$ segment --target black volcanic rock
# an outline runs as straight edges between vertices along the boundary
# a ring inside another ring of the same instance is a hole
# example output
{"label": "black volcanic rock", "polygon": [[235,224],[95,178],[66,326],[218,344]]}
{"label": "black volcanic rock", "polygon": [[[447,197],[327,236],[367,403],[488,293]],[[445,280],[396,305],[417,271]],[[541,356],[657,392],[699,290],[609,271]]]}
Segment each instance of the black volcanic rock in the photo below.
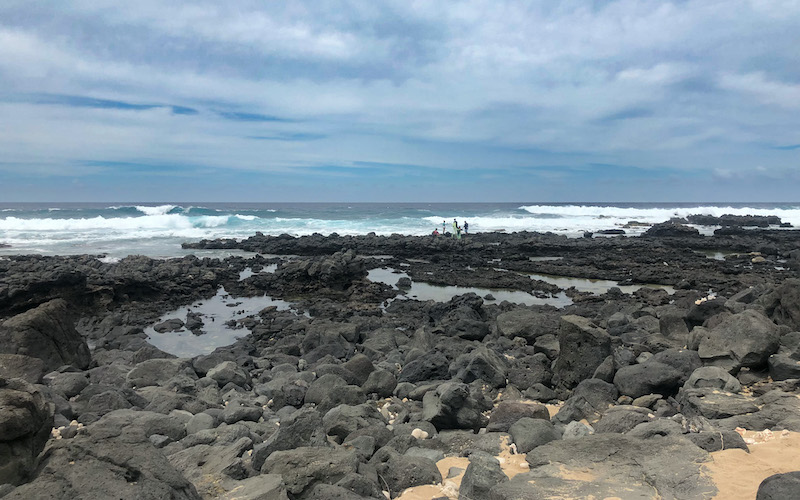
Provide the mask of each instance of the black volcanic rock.
{"label": "black volcanic rock", "polygon": [[91,356],[86,342],[75,329],[73,319],[67,303],[60,299],[55,299],[31,310],[8,319],[0,325],[0,352],[10,354],[20,354],[41,359],[45,371],[51,371],[63,365],[72,365],[77,368],[86,369],[91,361]]}
{"label": "black volcanic rock", "polygon": [[670,221],[662,223],[656,224],[643,233],[644,236],[649,237],[699,237],[700,235],[699,230],[696,229],[677,222]]}

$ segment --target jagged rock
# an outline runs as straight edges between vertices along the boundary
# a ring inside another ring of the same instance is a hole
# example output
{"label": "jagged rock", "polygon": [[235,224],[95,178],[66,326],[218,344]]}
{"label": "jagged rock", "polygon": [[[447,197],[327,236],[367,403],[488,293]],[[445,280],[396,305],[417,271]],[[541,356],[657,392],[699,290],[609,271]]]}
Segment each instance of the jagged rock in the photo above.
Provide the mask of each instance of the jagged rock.
{"label": "jagged rock", "polygon": [[0,354],[0,377],[7,379],[17,378],[22,379],[30,383],[35,384],[40,382],[45,371],[45,363],[41,359],[29,356],[14,354]]}
{"label": "jagged rock", "polygon": [[0,484],[19,484],[27,479],[34,470],[35,460],[44,447],[53,426],[54,408],[46,399],[43,393],[35,386],[21,379],[0,379]]}
{"label": "jagged rock", "polygon": [[397,380],[393,373],[379,369],[370,373],[367,379],[362,386],[364,393],[369,394],[376,394],[380,398],[391,396],[397,384]]}
{"label": "jagged rock", "polygon": [[507,312],[505,312],[497,316],[497,329],[500,334],[508,338],[522,337],[531,345],[541,336],[549,334],[556,334],[559,328],[558,317],[552,314],[544,313],[520,307]]}
{"label": "jagged rock", "polygon": [[587,379],[582,382],[573,390],[572,394],[552,420],[566,424],[570,422],[585,419],[589,421],[594,421],[611,406],[615,403],[619,395],[615,386],[598,379]]}
{"label": "jagged rock", "polygon": [[438,430],[447,429],[477,429],[483,426],[486,420],[480,411],[477,401],[471,397],[468,386],[462,383],[449,382],[439,385],[435,390],[427,392],[423,399],[423,419],[432,423]]}
{"label": "jagged rock", "polygon": [[424,355],[406,364],[403,368],[397,382],[407,382],[416,383],[431,380],[443,380],[449,378],[449,361],[442,353],[435,351]]}
{"label": "jagged rock", "polygon": [[49,387],[53,390],[62,393],[67,398],[71,398],[79,394],[85,388],[90,384],[89,380],[86,373],[80,372],[68,372],[64,373],[57,373],[52,376],[48,375],[46,382]]}
{"label": "jagged rock", "polygon": [[510,401],[503,401],[492,411],[487,428],[487,432],[508,432],[510,426],[521,418],[525,417],[538,419],[549,420],[550,418],[547,407],[541,404],[535,403],[531,404],[522,402]]}
{"label": "jagged rock", "polygon": [[559,343],[561,350],[553,371],[553,383],[561,388],[570,389],[574,387],[583,380],[591,377],[597,368],[611,352],[611,338],[605,330],[593,324],[589,319],[573,315],[569,315],[561,318],[559,330]]}
{"label": "jagged rock", "polygon": [[758,412],[760,408],[756,406],[754,398],[744,396],[732,393],[724,393],[711,388],[694,389],[682,390],[677,399],[681,405],[682,411],[687,417],[698,415],[708,419],[719,419],[751,413]]}
{"label": "jagged rock", "polygon": [[323,400],[334,388],[348,385],[346,380],[339,376],[331,373],[322,375],[310,384],[305,394],[305,402],[317,404],[321,403]]}
{"label": "jagged rock", "polygon": [[323,417],[323,427],[326,434],[335,438],[338,442],[342,442],[347,436],[360,429],[378,425],[385,425],[386,423],[380,412],[373,406],[366,404],[356,406],[340,405],[330,410]]}
{"label": "jagged rock", "polygon": [[365,383],[369,376],[375,369],[373,364],[368,357],[360,353],[354,356],[344,364],[344,367],[355,375],[355,385],[362,385]]}
{"label": "jagged rock", "polygon": [[[153,359],[144,361],[133,368],[126,376],[127,383],[130,387],[137,388],[162,385],[179,374],[194,373],[192,369],[190,360],[180,359]],[[196,374],[194,378],[196,381]]]}
{"label": "jagged rock", "polygon": [[782,354],[779,353],[771,355],[768,359],[769,372],[772,379],[778,381],[783,380],[800,378],[800,360],[796,359],[790,355]]}
{"label": "jagged rock", "polygon": [[506,362],[495,352],[482,346],[469,353],[459,356],[455,361],[450,373],[454,373],[454,379],[459,380],[465,383],[470,383],[476,380],[481,380],[494,388],[504,387],[506,385],[507,367]]}
{"label": "jagged rock", "polygon": [[785,281],[771,293],[759,299],[759,302],[763,303],[768,314],[778,325],[785,325],[796,331],[800,330],[800,279],[796,278],[790,278]]}
{"label": "jagged rock", "polygon": [[741,449],[749,452],[749,449],[741,435],[733,430],[722,430],[718,431],[705,431],[697,433],[689,433],[684,436],[698,446],[706,451],[711,452],[719,451],[725,449]]}
{"label": "jagged rock", "polygon": [[519,453],[527,453],[535,448],[551,441],[560,439],[561,436],[550,421],[546,420],[523,417],[509,427],[509,432]]}
{"label": "jagged rock", "polygon": [[800,487],[800,470],[786,473],[772,475],[763,480],[759,486],[757,493],[756,500],[782,500],[796,497]]}
{"label": "jagged rock", "polygon": [[433,461],[429,459],[420,457],[410,457],[395,453],[388,453],[386,461],[378,460],[374,464],[378,474],[386,483],[391,494],[396,495],[408,488],[421,485],[441,483],[442,479],[441,474]]}
{"label": "jagged rock", "polygon": [[636,398],[649,394],[656,393],[668,395],[674,393],[680,385],[680,381],[683,376],[681,372],[666,364],[649,360],[645,363],[626,366],[619,369],[614,376],[614,384],[621,394]]}
{"label": "jagged rock", "polygon": [[0,325],[0,353],[9,354],[18,354],[37,358],[43,361],[43,374],[65,365],[72,365],[80,369],[87,369],[91,360],[91,355],[85,340],[75,329],[68,304],[63,299],[55,299],[40,305],[33,309],[8,319]]}
{"label": "jagged rock", "polygon": [[704,334],[699,340],[698,353],[705,363],[713,363],[729,370],[734,373],[743,367],[761,368],[766,366],[769,356],[777,351],[779,346],[779,338],[777,326],[765,316],[756,310],[745,310],[744,312],[726,317],[713,327],[705,330]]}
{"label": "jagged rock", "polygon": [[640,439],[649,439],[655,437],[657,438],[667,436],[682,436],[684,432],[683,426],[679,423],[669,419],[662,418],[650,421],[646,421],[637,425],[625,434],[629,436]]}
{"label": "jagged rock", "polygon": [[184,323],[181,319],[177,318],[172,318],[156,324],[153,327],[154,330],[159,333],[164,333],[178,331],[184,328]]}
{"label": "jagged rock", "polygon": [[336,450],[320,447],[302,447],[293,449],[273,452],[266,460],[261,468],[262,474],[281,474],[287,490],[291,495],[299,496],[317,483],[334,484],[348,474],[357,471],[358,461],[356,454],[345,450]]}
{"label": "jagged rock", "polygon": [[[700,473],[700,463],[709,459],[708,454],[685,439],[669,437],[659,438],[658,446],[653,446],[652,440],[644,440],[618,434],[594,434],[579,439],[557,440],[538,447],[536,453],[528,454],[527,459],[531,468],[530,472],[517,475],[509,481],[496,486],[489,496],[490,500],[508,500],[522,498],[596,498],[619,497],[621,484],[625,484],[625,498],[651,498],[655,495],[661,498],[701,498],[716,493],[712,482]],[[571,474],[580,470],[581,475]]]}
{"label": "jagged rock", "polygon": [[587,435],[593,434],[594,430],[592,426],[578,421],[573,421],[565,426],[563,434],[561,439],[577,439]]}
{"label": "jagged rock", "polygon": [[236,442],[226,445],[218,445],[200,444],[172,454],[169,457],[170,463],[197,487],[199,493],[205,497],[216,497],[220,493],[214,483],[224,481],[229,475],[225,472],[233,466],[239,463],[239,457],[252,448],[253,442],[249,437],[241,437]]}
{"label": "jagged rock", "polygon": [[510,366],[508,370],[508,382],[522,391],[537,384],[550,384],[552,377],[552,372],[550,368],[551,362],[544,354],[538,353],[531,356],[526,356],[509,362]]}
{"label": "jagged rock", "polygon": [[[152,415],[135,415],[142,412],[123,410],[107,415],[71,439],[49,440],[32,481],[19,487],[3,498],[17,500],[34,498],[41,499],[84,498],[111,498],[129,500],[168,498],[179,500],[197,500],[201,498],[191,483],[181,475],[151,443],[148,438],[154,434],[166,434],[157,424]],[[165,414],[158,417],[169,418]]]}
{"label": "jagged rock", "polygon": [[738,393],[741,389],[741,385],[738,380],[725,370],[719,367],[711,366],[706,366],[695,369],[687,380],[684,385],[684,389],[709,388],[717,389],[726,392]]}
{"label": "jagged rock", "polygon": [[240,387],[244,387],[249,385],[251,381],[250,373],[240,367],[239,367],[234,361],[224,361],[208,371],[206,376],[211,379],[216,381],[221,388],[230,383],[234,384]]}
{"label": "jagged rock", "polygon": [[654,417],[647,409],[626,405],[621,405],[609,408],[593,426],[596,433],[625,433],[633,429],[640,424],[646,422],[650,422]]}
{"label": "jagged rock", "polygon": [[219,497],[220,500],[289,500],[282,478],[279,474],[262,474],[238,482],[226,493]]}
{"label": "jagged rock", "polygon": [[459,492],[459,500],[471,500],[481,498],[488,498],[490,492],[497,484],[508,481],[508,477],[503,471],[498,460],[494,457],[484,452],[475,451],[469,457],[469,464],[461,481]]}
{"label": "jagged rock", "polygon": [[673,237],[677,238],[692,237],[699,237],[700,233],[698,229],[673,221],[669,221],[655,224],[642,234],[643,236],[650,237]]}
{"label": "jagged rock", "polygon": [[302,408],[283,420],[275,432],[262,443],[255,446],[252,457],[252,463],[255,470],[260,470],[264,462],[273,452],[292,449],[300,447],[321,446],[328,445],[322,428],[323,424],[322,417],[316,409],[310,408]]}

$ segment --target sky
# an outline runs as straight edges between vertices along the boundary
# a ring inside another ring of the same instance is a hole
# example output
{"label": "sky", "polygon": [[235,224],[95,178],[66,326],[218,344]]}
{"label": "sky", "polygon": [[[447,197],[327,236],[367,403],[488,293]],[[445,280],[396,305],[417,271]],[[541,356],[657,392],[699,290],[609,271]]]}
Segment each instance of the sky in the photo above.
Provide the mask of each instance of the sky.
{"label": "sky", "polygon": [[0,1],[0,201],[410,201],[658,201],[693,202],[800,201],[800,0],[597,0],[527,1],[507,0],[289,1],[156,1],[114,2],[99,0],[46,2]]}

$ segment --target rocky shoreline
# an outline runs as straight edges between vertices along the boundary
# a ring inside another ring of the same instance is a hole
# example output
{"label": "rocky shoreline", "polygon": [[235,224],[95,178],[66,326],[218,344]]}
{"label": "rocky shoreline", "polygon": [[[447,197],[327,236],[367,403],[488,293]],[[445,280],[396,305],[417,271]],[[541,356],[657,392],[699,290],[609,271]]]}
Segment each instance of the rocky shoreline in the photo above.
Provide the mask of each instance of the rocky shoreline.
{"label": "rocky shoreline", "polygon": [[[112,264],[89,255],[68,257],[7,256],[0,263],[0,498],[212,498],[321,499],[420,498],[413,488],[435,488],[429,497],[502,500],[555,497],[712,498],[718,488],[704,472],[714,451],[749,448],[741,429],[800,432],[800,231],[762,227],[776,222],[742,218],[706,237],[677,220],[655,226],[640,237],[569,237],[536,233],[481,233],[456,240],[444,237],[314,235],[302,237],[256,235],[243,241],[219,240],[185,244],[190,249],[233,249],[259,253],[254,257],[154,259],[134,255]],[[154,346],[147,337],[184,334],[186,344],[209,335],[215,318],[203,309],[222,289],[229,298],[225,327],[241,334],[237,342],[193,357],[179,358]],[[788,498],[782,492],[797,491],[800,472],[783,474],[765,481],[758,498]],[[287,302],[291,308],[269,307],[235,316],[244,299],[265,296]],[[438,300],[415,300],[415,286],[436,290]],[[531,298],[523,303],[500,299],[503,290]],[[178,317],[174,311],[191,303],[198,309]],[[372,279],[377,268],[392,280]]]}

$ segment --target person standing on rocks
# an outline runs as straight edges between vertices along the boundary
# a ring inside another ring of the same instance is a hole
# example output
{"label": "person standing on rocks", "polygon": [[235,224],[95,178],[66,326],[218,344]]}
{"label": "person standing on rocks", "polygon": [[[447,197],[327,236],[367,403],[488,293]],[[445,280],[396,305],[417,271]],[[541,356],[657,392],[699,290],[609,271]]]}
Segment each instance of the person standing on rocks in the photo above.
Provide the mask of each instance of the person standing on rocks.
{"label": "person standing on rocks", "polygon": [[464,234],[468,234],[468,228],[469,226],[467,221],[465,221],[463,226],[464,230]]}

